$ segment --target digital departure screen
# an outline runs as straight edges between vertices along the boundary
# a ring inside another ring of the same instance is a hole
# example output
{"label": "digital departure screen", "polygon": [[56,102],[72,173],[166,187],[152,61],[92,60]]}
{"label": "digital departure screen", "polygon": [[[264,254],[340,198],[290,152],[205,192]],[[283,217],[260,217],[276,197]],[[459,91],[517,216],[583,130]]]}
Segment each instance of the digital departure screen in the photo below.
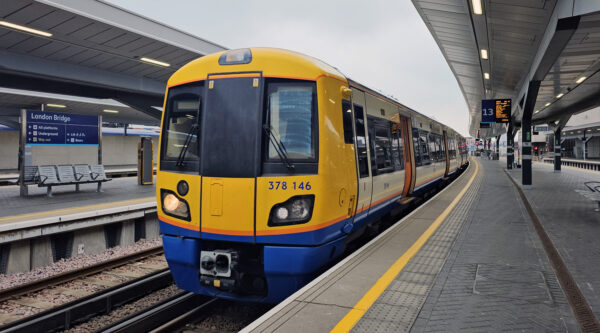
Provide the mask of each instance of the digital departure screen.
{"label": "digital departure screen", "polygon": [[510,121],[511,113],[511,105],[512,107],[511,99],[496,99],[492,100],[482,100],[482,112],[481,123],[507,123]]}

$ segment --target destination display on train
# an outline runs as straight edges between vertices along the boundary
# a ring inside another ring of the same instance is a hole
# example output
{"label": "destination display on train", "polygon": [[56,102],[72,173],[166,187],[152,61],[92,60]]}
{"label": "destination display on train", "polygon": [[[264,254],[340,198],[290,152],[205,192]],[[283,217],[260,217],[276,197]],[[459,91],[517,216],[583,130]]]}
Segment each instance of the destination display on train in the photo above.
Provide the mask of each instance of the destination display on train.
{"label": "destination display on train", "polygon": [[85,115],[56,113],[52,112],[27,110],[26,115],[26,144],[31,145],[98,145],[98,117]]}
{"label": "destination display on train", "polygon": [[511,113],[511,109],[512,103],[511,99],[495,99],[491,100],[482,100],[482,114],[481,123],[507,123],[510,121]]}

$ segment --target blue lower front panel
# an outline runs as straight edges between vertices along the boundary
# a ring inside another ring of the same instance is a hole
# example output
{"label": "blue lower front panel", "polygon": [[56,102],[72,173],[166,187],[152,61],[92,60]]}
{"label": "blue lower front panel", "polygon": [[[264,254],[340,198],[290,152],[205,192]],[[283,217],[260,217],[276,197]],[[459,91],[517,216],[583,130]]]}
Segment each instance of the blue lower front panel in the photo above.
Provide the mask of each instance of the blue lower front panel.
{"label": "blue lower front panel", "polygon": [[267,283],[267,295],[263,297],[255,296],[248,296],[222,291],[216,288],[200,285],[200,252],[202,248],[202,243],[201,239],[163,235],[163,244],[165,256],[169,264],[170,269],[176,283],[179,288],[201,294],[236,300],[276,303],[281,301],[314,278],[321,268],[341,255],[344,250],[344,237],[316,247],[288,246],[264,246],[264,270]]}

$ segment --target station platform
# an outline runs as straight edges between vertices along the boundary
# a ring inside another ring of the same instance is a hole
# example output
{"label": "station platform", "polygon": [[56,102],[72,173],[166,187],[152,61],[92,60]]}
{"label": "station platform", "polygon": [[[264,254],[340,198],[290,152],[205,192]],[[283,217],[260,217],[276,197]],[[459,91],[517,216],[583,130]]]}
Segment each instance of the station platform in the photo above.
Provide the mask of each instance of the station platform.
{"label": "station platform", "polygon": [[[534,164],[532,188],[520,189],[521,169],[505,171],[506,161],[472,158],[469,168],[449,186],[363,247],[339,263],[245,328],[242,332],[322,332],[326,331],[343,332],[430,332],[434,331],[457,332],[521,331],[548,332],[596,331],[600,314],[600,241],[600,213],[593,211],[597,204],[576,193],[574,189],[586,189],[582,182],[600,179],[599,173],[571,170],[554,173],[551,165]],[[563,260],[564,266],[557,265],[557,258]],[[577,299],[577,289],[583,296]],[[543,227],[538,229],[534,220]]]}
{"label": "station platform", "polygon": [[34,185],[29,185],[29,195],[25,197],[19,197],[19,186],[13,185],[0,187],[0,231],[5,231],[7,225],[32,221],[42,221],[55,220],[70,215],[92,214],[103,209],[109,209],[115,211],[123,211],[124,207],[133,206],[156,207],[155,185],[138,186],[136,177],[115,178],[102,184],[102,192],[96,192],[96,184],[82,184],[79,192],[75,191],[75,185],[53,186],[53,197],[46,197],[46,187],[41,188]]}

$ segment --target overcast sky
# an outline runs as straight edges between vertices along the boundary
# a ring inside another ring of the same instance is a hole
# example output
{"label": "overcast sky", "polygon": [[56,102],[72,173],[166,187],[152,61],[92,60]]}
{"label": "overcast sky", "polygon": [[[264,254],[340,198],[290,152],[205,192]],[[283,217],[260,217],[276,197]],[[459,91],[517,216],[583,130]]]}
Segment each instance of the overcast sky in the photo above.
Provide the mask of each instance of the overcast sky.
{"label": "overcast sky", "polygon": [[453,75],[434,40],[410,0],[387,1],[381,0],[316,1],[312,0],[292,1],[270,0],[248,1],[146,0],[106,0],[122,7],[228,48],[256,47],[260,46],[284,48],[304,53],[320,59],[337,68],[347,76],[369,87],[395,97],[398,101],[455,129],[464,135],[468,135],[468,110],[463,96]]}

